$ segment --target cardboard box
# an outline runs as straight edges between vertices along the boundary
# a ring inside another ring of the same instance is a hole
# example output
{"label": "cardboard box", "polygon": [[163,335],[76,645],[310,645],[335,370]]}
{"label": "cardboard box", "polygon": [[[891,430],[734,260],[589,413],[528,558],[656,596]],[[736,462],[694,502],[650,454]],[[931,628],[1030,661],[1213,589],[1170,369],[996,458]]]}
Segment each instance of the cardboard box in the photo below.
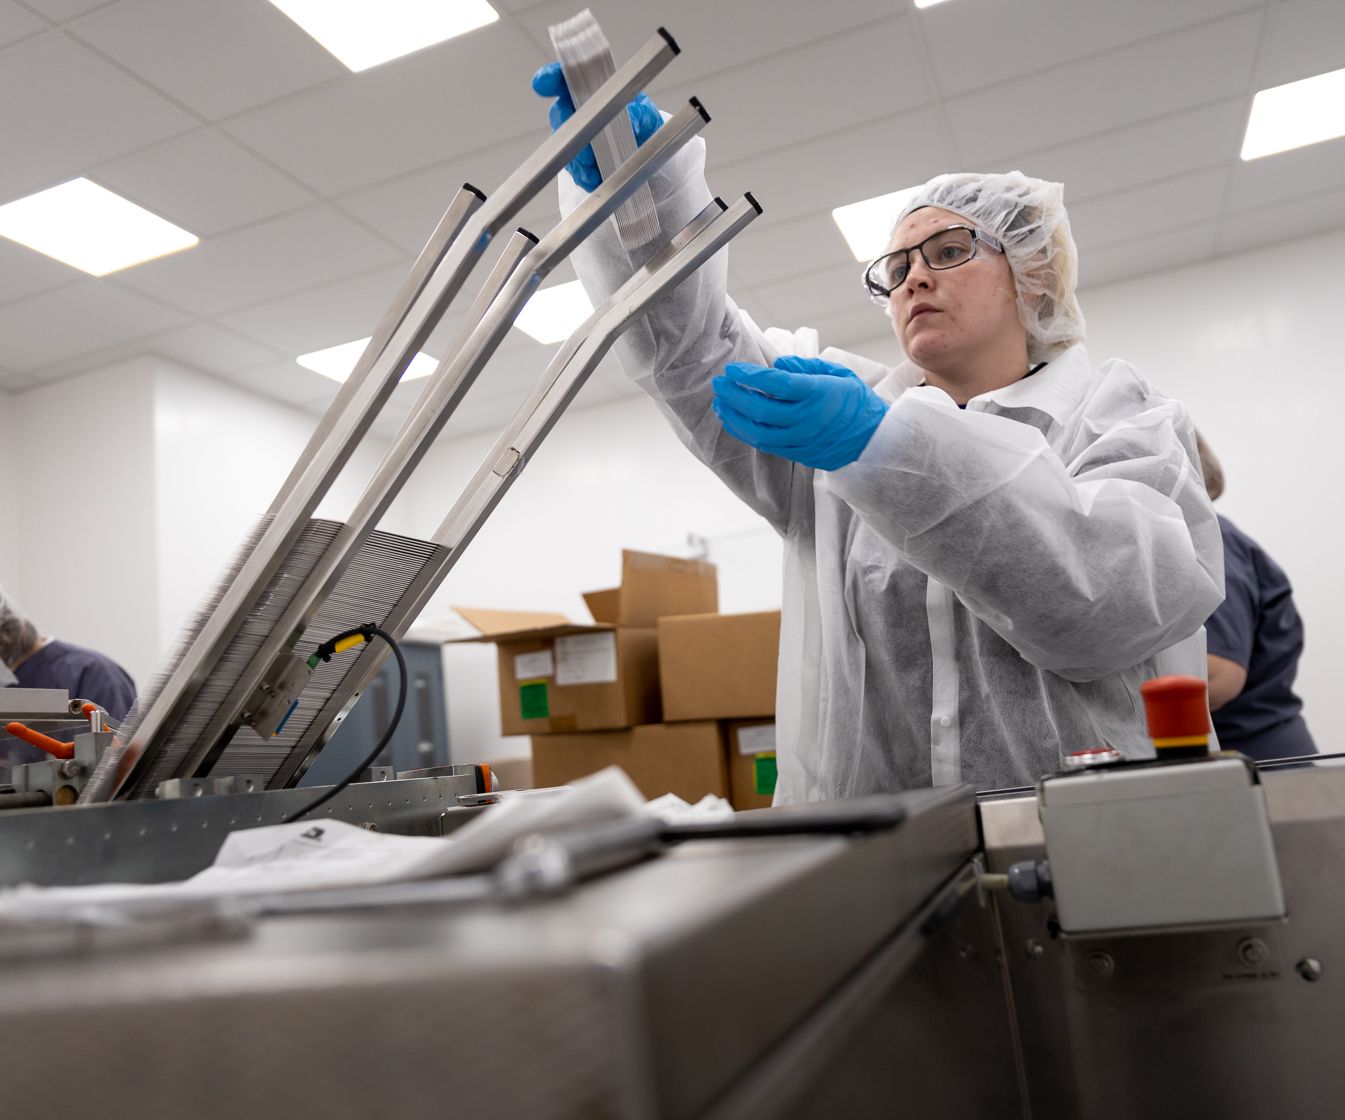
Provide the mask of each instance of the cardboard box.
{"label": "cardboard box", "polygon": [[657,622],[663,718],[667,721],[767,717],[775,715],[776,682],[780,627],[780,611],[732,615],[707,614],[660,618]]}
{"label": "cardboard box", "polygon": [[694,804],[707,794],[728,798],[729,788],[723,725],[714,721],[645,725],[623,730],[576,734],[555,734],[532,738],[532,774],[536,787],[562,785],[612,765],[621,766],[648,800],[671,792]]}
{"label": "cardboard box", "polygon": [[454,608],[478,633],[460,641],[493,642],[498,650],[502,734],[509,735],[563,734],[658,723],[662,719],[658,680],[657,611],[714,608],[718,600],[715,566],[704,562],[627,551],[623,553],[623,581],[619,589],[585,595],[596,620],[593,624],[574,623],[562,614],[461,607]]}
{"label": "cardboard box", "polygon": [[726,724],[726,733],[731,803],[736,810],[763,808],[772,806],[777,777],[774,722],[750,721],[731,721]]}
{"label": "cardboard box", "polygon": [[622,626],[653,627],[662,616],[714,613],[718,610],[717,577],[715,566],[705,561],[622,550],[622,582],[619,588],[584,593],[583,598],[596,622]]}
{"label": "cardboard box", "polygon": [[656,629],[577,624],[566,621],[537,626],[525,625],[537,617],[520,612],[510,625],[509,612],[454,608],[482,634],[468,641],[487,641],[497,644],[501,725],[503,735],[527,735],[621,728],[660,719]]}

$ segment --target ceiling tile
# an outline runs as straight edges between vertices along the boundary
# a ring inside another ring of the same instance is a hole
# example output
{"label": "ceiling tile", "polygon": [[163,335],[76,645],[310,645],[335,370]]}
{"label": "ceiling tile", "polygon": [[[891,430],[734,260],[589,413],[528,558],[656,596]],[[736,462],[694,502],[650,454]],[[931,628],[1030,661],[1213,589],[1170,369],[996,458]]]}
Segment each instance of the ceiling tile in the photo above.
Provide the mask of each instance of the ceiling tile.
{"label": "ceiling tile", "polygon": [[1345,5],[1338,0],[1281,0],[1269,12],[1267,31],[1256,74],[1256,87],[1265,88],[1345,67]]}
{"label": "ceiling tile", "polygon": [[1236,12],[1265,6],[1258,0],[1129,0],[1125,3],[1084,4],[1076,0],[1016,0],[1011,4],[962,1],[917,12],[920,28],[936,68],[942,95],[946,97],[1039,70],[1054,68],[1072,60]]}
{"label": "ceiling tile", "polygon": [[797,144],[801,141],[919,106],[931,98],[907,20],[897,18],[815,42],[804,51],[791,51],[744,63],[724,73],[680,83],[659,93],[660,108],[673,113],[690,95],[701,99],[711,115],[714,140],[739,158]]}
{"label": "ceiling tile", "polygon": [[27,6],[37,11],[50,20],[59,23],[84,14],[96,9],[113,7],[124,0],[24,0]]}
{"label": "ceiling tile", "polygon": [[[456,434],[497,433],[502,431],[525,397],[525,390],[520,387],[513,391],[502,391],[494,395],[472,392],[452,415],[448,422]],[[443,509],[446,514],[451,503],[446,501]]]}
{"label": "ceiling tile", "polygon": [[[233,139],[212,128],[202,128],[91,169],[88,177],[175,223],[205,237],[314,202],[315,195],[243,148]],[[228,190],[217,188],[227,182]]]}
{"label": "ceiling tile", "polygon": [[729,294],[737,306],[749,316],[761,328],[789,326],[757,290],[744,284],[732,284],[729,290]]}
{"label": "ceiling tile", "polygon": [[1228,206],[1229,211],[1238,211],[1278,202],[1312,192],[1345,185],[1345,137],[1250,161],[1237,161],[1232,169]]}
{"label": "ceiling tile", "polygon": [[51,258],[7,239],[0,238],[0,304],[31,296],[45,290],[76,283],[86,278],[86,274]]}
{"label": "ceiling tile", "polygon": [[891,322],[879,307],[870,303],[849,310],[817,318],[807,324],[818,331],[822,348],[835,347],[887,364],[894,364],[903,357]]}
{"label": "ceiling tile", "polygon": [[[399,176],[340,197],[339,205],[413,253],[419,251],[459,189],[468,182],[490,196],[546,137],[544,125],[526,135],[487,149]],[[513,222],[541,235],[559,218],[557,192],[554,184],[547,184]]]}
{"label": "ceiling tile", "polygon": [[[1080,255],[1080,291],[1141,275],[1148,276],[1165,269],[1204,260],[1214,252],[1217,222],[1210,222],[1133,239],[1127,242],[1092,250]],[[1087,317],[1087,300],[1083,299],[1083,311]]]}
{"label": "ceiling tile", "polygon": [[749,285],[757,285],[826,266],[838,266],[848,262],[853,269],[857,292],[861,265],[855,261],[829,211],[819,211],[801,218],[764,224],[754,224],[734,239],[728,252],[735,276]]}
{"label": "ceiling tile", "polygon": [[[818,43],[856,27],[894,16],[891,0],[847,0],[842,4],[807,3],[792,6],[787,18],[779,18],[779,3],[708,0],[682,0],[674,6],[628,0],[618,5],[609,5],[600,11],[601,25],[618,63],[635,50],[660,26],[665,26],[682,52],[650,86],[652,92],[683,85],[690,80],[723,71],[739,73],[748,62],[802,47],[811,49]],[[550,0],[528,8],[519,21],[551,58],[548,26],[573,16],[578,8],[573,0]]]}
{"label": "ceiling tile", "polygon": [[10,107],[0,118],[0,150],[23,157],[0,160],[0,201],[5,201],[82,173],[87,167],[186,130],[195,123],[191,117],[126,74],[56,32],[50,32],[0,54],[0,103]]}
{"label": "ceiling tile", "polygon": [[[545,109],[528,86],[528,79],[542,58],[520,29],[501,22],[376,68],[299,94],[227,121],[226,128],[245,143],[314,188],[329,194],[345,193],[406,171],[444,162],[448,156],[492,146],[509,137],[535,133],[545,119]],[[483,90],[489,101],[482,108]]]}
{"label": "ceiling tile", "polygon": [[1235,157],[1245,121],[1246,99],[1239,97],[1217,103],[1025,156],[1008,156],[1002,165],[1016,167],[1033,176],[1062,182],[1071,209],[1082,200],[1166,177],[1219,164],[1229,165]]}
{"label": "ceiling tile", "polygon": [[950,168],[952,161],[938,116],[933,110],[917,110],[782,147],[770,153],[743,160],[731,145],[719,143],[713,121],[707,134],[709,147],[708,176],[711,189],[727,199],[750,189],[763,208],[762,224],[798,217],[914,185]]}
{"label": "ceiling tile", "polygon": [[753,289],[781,319],[768,325],[794,329],[810,326],[823,316],[850,310],[855,306],[873,306],[856,281],[856,267],[851,263],[827,267],[780,282],[758,285]]}
{"label": "ceiling tile", "polygon": [[199,315],[211,315],[237,309],[389,263],[400,256],[398,251],[324,204],[276,218],[201,243],[196,248],[135,267],[119,275],[122,284],[157,296]]}
{"label": "ceiling tile", "polygon": [[343,343],[371,334],[409,270],[409,262],[347,278],[221,316],[220,322],[247,336],[292,356]]}
{"label": "ceiling tile", "polygon": [[198,323],[145,340],[144,349],[208,373],[224,375],[240,370],[274,362],[278,356],[272,348],[260,346],[243,338],[232,332],[208,323]]}
{"label": "ceiling tile", "polygon": [[1069,212],[1072,231],[1083,258],[1092,248],[1130,241],[1151,231],[1170,230],[1216,219],[1219,214],[1228,172],[1222,169],[1204,171],[1138,187],[1070,206]]}
{"label": "ceiling tile", "polygon": [[49,25],[30,11],[11,0],[3,0],[0,4],[0,48],[47,29]]}
{"label": "ceiling tile", "polygon": [[1238,252],[1288,240],[1312,237],[1326,230],[1345,228],[1345,190],[1338,189],[1333,191],[1317,192],[1293,200],[1229,215],[1220,223],[1217,248],[1220,253]]}
{"label": "ceiling tile", "polygon": [[[1259,11],[1156,39],[948,101],[948,112],[963,161],[968,166],[993,166],[1012,153],[1053,147],[1069,141],[1244,92],[1250,82],[1252,62],[1262,21]],[[1218,59],[1218,65],[1192,65],[1192,58]]]}
{"label": "ceiling tile", "polygon": [[282,361],[229,374],[227,379],[231,382],[281,401],[321,413],[335,396],[339,387],[336,382],[290,361]]}
{"label": "ceiling tile", "polygon": [[16,391],[28,388],[38,383],[36,379],[30,375],[6,370],[0,370],[0,388],[11,391]]}
{"label": "ceiling tile", "polygon": [[216,120],[326,80],[347,77],[349,71],[273,5],[262,0],[135,0],[92,14],[72,27],[72,33],[207,119]]}
{"label": "ceiling tile", "polygon": [[0,307],[0,338],[4,338],[5,364],[20,371],[36,371],[52,364],[182,324],[186,317],[158,303],[104,281],[91,279]]}

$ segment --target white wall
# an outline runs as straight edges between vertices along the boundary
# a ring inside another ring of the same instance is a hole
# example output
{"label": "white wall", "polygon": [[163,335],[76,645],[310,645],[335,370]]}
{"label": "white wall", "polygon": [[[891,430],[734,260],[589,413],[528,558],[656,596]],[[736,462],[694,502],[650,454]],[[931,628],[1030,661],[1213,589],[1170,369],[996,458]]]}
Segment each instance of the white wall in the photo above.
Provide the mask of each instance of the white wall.
{"label": "white wall", "polygon": [[1101,288],[1083,295],[1093,358],[1126,357],[1163,391],[1185,401],[1195,421],[1225,468],[1226,490],[1217,507],[1263,546],[1288,573],[1308,637],[1297,681],[1307,720],[1321,750],[1345,750],[1345,703],[1338,682],[1345,655],[1345,603],[1338,567],[1345,541],[1333,448],[1340,444],[1340,417],[1345,414],[1345,360],[1340,330],[1344,289],[1338,264],[1345,249],[1345,231]]}
{"label": "white wall", "polygon": [[[18,516],[0,523],[19,527],[5,537],[17,542],[15,592],[42,631],[102,650],[123,664],[138,682],[145,683],[242,538],[270,502],[318,421],[317,416],[157,358],[147,357],[13,395],[5,412],[17,460]],[[343,519],[387,443],[371,436],[318,512]],[[385,520],[385,527],[401,529],[406,519],[402,503]]]}
{"label": "white wall", "polygon": [[153,496],[156,484],[153,449],[153,360],[138,359],[13,396],[11,437],[18,456],[17,567],[22,606],[42,632],[106,651],[141,680],[157,657],[155,589],[158,577]]}
{"label": "white wall", "polygon": [[[190,370],[159,361],[155,369],[154,392],[155,515],[158,571],[157,604],[159,649],[168,648],[235,553],[236,548],[271,502],[318,422],[317,416]],[[365,441],[318,511],[319,516],[345,520],[353,506],[363,481],[371,474],[387,442],[372,435]],[[393,530],[404,529],[402,506],[396,506],[384,524]]]}
{"label": "white wall", "polygon": [[18,515],[18,503],[17,472],[19,460],[18,449],[13,437],[15,400],[14,394],[0,390],[0,585],[11,594],[21,596],[18,570],[19,554],[17,533]]}

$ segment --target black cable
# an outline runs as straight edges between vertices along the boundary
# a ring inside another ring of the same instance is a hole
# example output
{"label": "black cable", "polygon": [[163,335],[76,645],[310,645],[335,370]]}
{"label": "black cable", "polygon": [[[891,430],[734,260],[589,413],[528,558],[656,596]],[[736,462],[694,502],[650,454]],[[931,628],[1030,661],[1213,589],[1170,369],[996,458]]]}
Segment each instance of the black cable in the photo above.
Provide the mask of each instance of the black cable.
{"label": "black cable", "polygon": [[345,778],[301,809],[285,817],[281,823],[292,823],[316,809],[346,789],[382,752],[389,744],[402,718],[406,700],[409,675],[404,657],[396,640],[379,626],[368,624],[339,634],[320,645],[309,662],[330,660],[337,644],[349,638],[362,636],[366,642],[375,635],[387,643],[396,659],[399,669],[399,690],[394,712],[386,730],[375,747]]}

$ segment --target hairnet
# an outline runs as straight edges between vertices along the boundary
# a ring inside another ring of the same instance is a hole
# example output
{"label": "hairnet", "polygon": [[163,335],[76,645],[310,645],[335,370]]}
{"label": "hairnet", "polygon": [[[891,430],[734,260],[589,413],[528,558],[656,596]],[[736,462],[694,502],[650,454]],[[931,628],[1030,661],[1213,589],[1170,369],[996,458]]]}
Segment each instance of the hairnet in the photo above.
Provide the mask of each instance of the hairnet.
{"label": "hairnet", "polygon": [[9,666],[23,658],[38,640],[39,636],[35,626],[19,609],[13,598],[0,587],[0,661]]}
{"label": "hairnet", "polygon": [[956,214],[1001,241],[1015,280],[1019,317],[1028,333],[1029,361],[1047,361],[1062,349],[1085,338],[1085,322],[1075,294],[1077,279],[1077,252],[1063,200],[1063,184],[1027,177],[1017,170],[1005,173],[954,173],[937,176],[920,188],[898,216],[897,224],[916,209],[935,206]]}

